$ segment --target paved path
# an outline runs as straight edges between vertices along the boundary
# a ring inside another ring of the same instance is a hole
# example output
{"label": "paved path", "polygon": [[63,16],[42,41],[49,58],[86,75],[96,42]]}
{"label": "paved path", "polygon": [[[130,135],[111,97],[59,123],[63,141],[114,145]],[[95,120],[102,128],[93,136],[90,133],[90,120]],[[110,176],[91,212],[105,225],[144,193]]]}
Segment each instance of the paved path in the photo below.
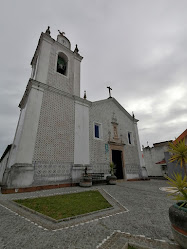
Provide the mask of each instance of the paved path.
{"label": "paved path", "polygon": [[170,228],[170,225],[168,215],[168,208],[174,203],[171,199],[167,197],[167,193],[158,189],[161,187],[167,187],[166,181],[162,180],[151,180],[149,181],[127,182],[118,182],[116,186],[108,185],[100,185],[99,187],[104,189],[122,205],[126,207],[129,211],[120,214],[107,217],[100,219],[96,219],[90,222],[84,223],[64,229],[55,231],[49,230],[45,230],[41,227],[22,217],[11,211],[3,206],[4,201],[33,196],[38,196],[49,195],[57,193],[64,193],[76,191],[82,191],[83,189],[79,187],[66,188],[26,193],[4,195],[0,194],[0,249],[11,249],[20,248],[29,249],[42,248],[85,249],[90,249],[95,248],[99,245],[116,230],[120,230],[122,232],[130,233],[134,235],[144,235],[147,237],[154,239],[162,239],[168,241],[172,241],[173,239]]}

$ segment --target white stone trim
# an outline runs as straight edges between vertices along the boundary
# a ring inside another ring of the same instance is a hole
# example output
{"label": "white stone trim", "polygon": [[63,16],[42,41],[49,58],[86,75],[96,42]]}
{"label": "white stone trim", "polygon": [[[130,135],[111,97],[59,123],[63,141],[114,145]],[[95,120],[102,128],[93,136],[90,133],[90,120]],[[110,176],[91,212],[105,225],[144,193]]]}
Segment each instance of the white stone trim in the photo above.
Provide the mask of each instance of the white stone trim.
{"label": "white stone trim", "polygon": [[75,118],[74,145],[74,164],[81,164],[85,165],[86,164],[90,164],[90,160],[89,143],[89,106],[76,101],[75,104]]}

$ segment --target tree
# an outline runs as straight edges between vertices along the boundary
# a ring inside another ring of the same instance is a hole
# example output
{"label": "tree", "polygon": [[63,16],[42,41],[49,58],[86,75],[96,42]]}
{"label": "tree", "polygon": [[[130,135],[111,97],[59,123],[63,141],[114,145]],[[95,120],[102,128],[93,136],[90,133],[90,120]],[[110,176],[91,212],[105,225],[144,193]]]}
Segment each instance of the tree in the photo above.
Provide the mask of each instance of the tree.
{"label": "tree", "polygon": [[187,161],[187,145],[185,145],[185,138],[183,141],[179,141],[179,142],[175,144],[171,143],[169,143],[169,152],[173,153],[172,154],[171,159],[170,157],[170,162],[172,162],[176,161],[177,166],[179,164],[184,170],[186,177],[187,175],[186,165]]}

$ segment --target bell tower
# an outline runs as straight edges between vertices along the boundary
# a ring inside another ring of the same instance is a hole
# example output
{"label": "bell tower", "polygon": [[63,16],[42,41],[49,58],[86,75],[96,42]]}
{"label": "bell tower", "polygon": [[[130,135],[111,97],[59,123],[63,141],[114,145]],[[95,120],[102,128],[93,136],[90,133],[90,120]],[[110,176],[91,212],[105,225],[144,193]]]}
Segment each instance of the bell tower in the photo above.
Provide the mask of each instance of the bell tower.
{"label": "bell tower", "polygon": [[79,53],[77,44],[73,52],[71,49],[71,44],[67,37],[66,37],[64,32],[58,31],[59,33],[56,40],[53,39],[50,34],[50,30],[49,26],[45,33],[42,33],[39,40],[38,45],[31,63],[32,68],[31,79],[35,80],[42,83],[46,84],[57,89],[76,96],[80,97],[80,65],[83,58]]}
{"label": "bell tower", "polygon": [[40,177],[41,167],[45,168],[44,172],[48,172],[47,179],[54,178],[50,175],[51,169],[51,162],[56,170],[61,172],[61,180],[65,179],[65,174],[70,171],[73,162],[74,150],[75,116],[75,96],[80,98],[80,65],[83,58],[79,53],[77,44],[73,52],[71,49],[71,44],[64,32],[59,31],[56,41],[51,36],[49,26],[45,33],[41,33],[38,44],[31,62],[32,69],[31,76],[27,85],[25,92],[19,105],[20,109],[20,115],[15,135],[9,157],[3,180],[3,185],[9,188],[16,188],[30,186],[34,181]]}

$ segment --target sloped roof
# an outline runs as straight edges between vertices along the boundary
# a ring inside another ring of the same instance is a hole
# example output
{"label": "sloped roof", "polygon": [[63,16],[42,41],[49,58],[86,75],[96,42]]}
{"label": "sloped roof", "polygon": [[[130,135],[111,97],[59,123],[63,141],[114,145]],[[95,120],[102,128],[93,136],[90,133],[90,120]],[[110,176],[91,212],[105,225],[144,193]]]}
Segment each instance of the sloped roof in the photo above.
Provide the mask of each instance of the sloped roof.
{"label": "sloped roof", "polygon": [[187,135],[187,129],[173,142],[175,144],[184,139]]}
{"label": "sloped roof", "polygon": [[132,117],[134,116],[131,116],[115,98],[111,97],[111,98],[106,99],[92,102],[92,104],[100,104],[111,101],[118,107],[121,111],[133,121],[138,122],[139,120],[135,118]]}
{"label": "sloped roof", "polygon": [[153,144],[154,147],[165,146],[163,145],[168,145],[168,143],[170,143],[174,140],[167,140],[169,141],[164,141],[156,143]]}

